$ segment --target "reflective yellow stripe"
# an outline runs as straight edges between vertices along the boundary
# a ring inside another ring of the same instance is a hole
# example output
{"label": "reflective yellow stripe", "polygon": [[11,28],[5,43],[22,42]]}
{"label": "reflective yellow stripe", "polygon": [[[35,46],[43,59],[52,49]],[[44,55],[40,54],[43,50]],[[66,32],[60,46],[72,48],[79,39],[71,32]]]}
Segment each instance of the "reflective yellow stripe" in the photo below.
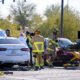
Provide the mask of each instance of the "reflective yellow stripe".
{"label": "reflective yellow stripe", "polygon": [[35,58],[35,66],[38,67],[39,67],[39,63],[37,58]]}
{"label": "reflective yellow stripe", "polygon": [[46,48],[50,51],[54,51],[54,50],[50,48]]}
{"label": "reflective yellow stripe", "polygon": [[[37,49],[32,51],[34,52],[44,52],[44,43],[42,42],[34,42],[34,44],[36,48]],[[41,50],[39,50],[38,45],[42,45]]]}
{"label": "reflective yellow stripe", "polygon": [[44,52],[44,50],[33,50],[33,52]]}
{"label": "reflective yellow stripe", "polygon": [[71,59],[71,61],[76,60],[74,59],[79,58],[79,56],[76,52],[72,52],[72,53],[74,56],[75,57]]}
{"label": "reflective yellow stripe", "polygon": [[4,72],[0,71],[0,76],[3,76],[4,74]]}

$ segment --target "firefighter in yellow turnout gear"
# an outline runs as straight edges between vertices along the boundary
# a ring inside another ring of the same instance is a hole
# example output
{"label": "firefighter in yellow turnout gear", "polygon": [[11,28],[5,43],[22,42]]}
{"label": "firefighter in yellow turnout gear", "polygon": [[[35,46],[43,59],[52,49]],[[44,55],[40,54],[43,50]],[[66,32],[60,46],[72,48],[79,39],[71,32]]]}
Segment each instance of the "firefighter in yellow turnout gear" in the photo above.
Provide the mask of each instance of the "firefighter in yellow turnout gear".
{"label": "firefighter in yellow turnout gear", "polygon": [[43,68],[44,64],[43,56],[44,48],[44,37],[40,35],[40,31],[38,30],[35,31],[35,35],[32,39],[33,43],[33,50],[34,60],[35,66],[35,70],[39,70],[37,69],[41,68],[39,69]]}
{"label": "firefighter in yellow turnout gear", "polygon": [[[53,56],[54,58],[56,54],[55,53],[56,49],[60,48],[59,47],[58,43],[54,41],[51,39],[48,40],[48,48],[47,46],[48,55],[47,53],[48,57],[46,60],[47,65],[51,67],[54,65],[52,64],[53,62]],[[54,49],[55,46],[55,51]]]}

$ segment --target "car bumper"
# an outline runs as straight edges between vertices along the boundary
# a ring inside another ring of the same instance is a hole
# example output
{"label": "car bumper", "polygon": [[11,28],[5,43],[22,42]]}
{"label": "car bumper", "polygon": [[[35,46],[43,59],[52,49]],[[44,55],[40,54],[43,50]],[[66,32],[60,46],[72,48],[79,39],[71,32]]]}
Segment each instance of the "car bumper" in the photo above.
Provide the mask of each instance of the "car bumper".
{"label": "car bumper", "polygon": [[22,55],[24,56],[0,56],[0,63],[3,63],[1,64],[6,63],[19,63],[23,64],[28,61],[30,61],[30,56]]}

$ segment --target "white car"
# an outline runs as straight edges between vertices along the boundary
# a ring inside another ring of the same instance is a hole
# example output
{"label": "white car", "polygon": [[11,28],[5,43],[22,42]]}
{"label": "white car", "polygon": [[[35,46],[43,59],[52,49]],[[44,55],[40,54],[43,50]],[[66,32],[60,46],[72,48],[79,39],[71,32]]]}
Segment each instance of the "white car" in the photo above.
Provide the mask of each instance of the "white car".
{"label": "white car", "polygon": [[30,60],[30,54],[29,49],[27,45],[22,44],[22,42],[21,42],[16,38],[11,37],[8,37],[4,38],[0,38],[0,64],[8,63],[17,64],[28,64],[28,63]]}
{"label": "white car", "polygon": [[5,31],[0,29],[0,37],[7,37],[7,36]]}

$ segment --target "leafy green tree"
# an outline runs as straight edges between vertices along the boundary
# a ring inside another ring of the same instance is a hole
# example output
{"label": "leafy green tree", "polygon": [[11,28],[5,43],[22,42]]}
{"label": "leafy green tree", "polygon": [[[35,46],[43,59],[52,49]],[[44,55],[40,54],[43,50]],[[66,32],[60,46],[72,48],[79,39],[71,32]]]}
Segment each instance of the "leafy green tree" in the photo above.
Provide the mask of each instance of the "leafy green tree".
{"label": "leafy green tree", "polygon": [[11,23],[12,22],[8,22],[10,21],[6,19],[0,19],[0,29],[7,30],[5,29],[9,29],[11,34],[11,36],[18,37],[20,32],[18,29],[19,25]]}
{"label": "leafy green tree", "polygon": [[73,41],[77,39],[77,32],[79,29],[80,24],[77,23],[80,21],[79,18],[79,14],[78,16],[77,11],[76,11],[71,8],[67,8],[69,7],[65,6],[64,11],[64,30],[63,28],[64,32],[63,30],[64,36],[65,37],[67,37],[73,40]]}
{"label": "leafy green tree", "polygon": [[37,28],[43,23],[42,18],[40,15],[36,14],[35,13],[32,19],[32,26]]}
{"label": "leafy green tree", "polygon": [[60,24],[60,6],[56,5],[56,6],[53,5],[51,6],[47,8],[46,7],[45,15],[47,18],[44,22],[42,26],[40,28],[42,32],[42,34],[46,37],[52,37],[52,33],[53,33],[55,27],[58,28]]}
{"label": "leafy green tree", "polygon": [[26,3],[23,1],[17,1],[19,2],[15,5],[11,5],[10,8],[11,14],[13,15],[14,19],[14,21],[21,25],[23,30],[25,30],[25,26],[28,26],[29,25],[29,21],[30,21],[34,13],[35,7],[35,5],[28,3],[28,0]]}
{"label": "leafy green tree", "polygon": [[[64,37],[70,38],[70,39],[74,41],[75,40],[77,39],[77,33],[80,29],[79,27],[80,25],[79,21],[80,23],[80,16],[78,12],[67,6],[65,6],[64,8],[64,12],[63,27],[63,31]],[[54,30],[54,28],[58,28],[56,29],[60,30],[60,13],[61,15],[60,10],[60,6],[59,5],[53,6],[54,5],[51,6],[47,8],[46,7],[45,15],[47,18],[44,22],[40,28],[42,32],[42,34],[46,37],[52,37],[52,34]],[[59,37],[59,34],[58,35]]]}

